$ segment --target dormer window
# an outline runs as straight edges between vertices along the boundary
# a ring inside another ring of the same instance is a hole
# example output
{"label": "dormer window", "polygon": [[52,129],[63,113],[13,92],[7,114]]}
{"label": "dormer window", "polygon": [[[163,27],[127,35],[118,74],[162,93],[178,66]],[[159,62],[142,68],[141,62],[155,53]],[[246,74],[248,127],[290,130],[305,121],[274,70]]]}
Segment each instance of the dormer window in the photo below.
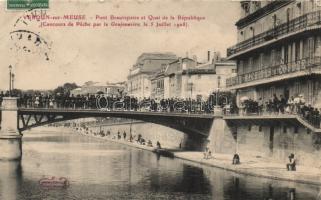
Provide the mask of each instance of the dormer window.
{"label": "dormer window", "polygon": [[257,10],[261,8],[261,2],[259,1],[254,1],[253,3],[255,7],[255,10]]}
{"label": "dormer window", "polygon": [[250,1],[242,1],[241,4],[242,9],[244,10],[245,14],[248,14],[250,10]]}
{"label": "dormer window", "polygon": [[254,27],[253,28],[251,25],[250,30],[252,33],[253,38],[254,36]]}

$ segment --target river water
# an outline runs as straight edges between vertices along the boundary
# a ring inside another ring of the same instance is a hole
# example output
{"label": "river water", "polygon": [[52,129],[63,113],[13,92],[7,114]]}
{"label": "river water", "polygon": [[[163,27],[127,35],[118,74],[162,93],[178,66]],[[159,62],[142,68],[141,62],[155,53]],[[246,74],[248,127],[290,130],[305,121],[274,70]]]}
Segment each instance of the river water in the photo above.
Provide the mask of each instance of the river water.
{"label": "river water", "polygon": [[[320,186],[293,183],[240,175],[220,169],[213,168],[178,159],[171,159],[163,157],[158,157],[153,153],[102,140],[81,135],[74,132],[57,131],[50,131],[42,130],[26,132],[23,138],[23,158],[21,162],[0,162],[0,199],[6,200],[17,199],[37,199],[41,200],[62,199],[184,199],[246,200],[259,199],[266,200],[279,199],[290,200],[294,199],[299,200],[319,199]],[[69,181],[69,185],[65,187],[42,185],[40,180],[60,180],[61,176]]]}

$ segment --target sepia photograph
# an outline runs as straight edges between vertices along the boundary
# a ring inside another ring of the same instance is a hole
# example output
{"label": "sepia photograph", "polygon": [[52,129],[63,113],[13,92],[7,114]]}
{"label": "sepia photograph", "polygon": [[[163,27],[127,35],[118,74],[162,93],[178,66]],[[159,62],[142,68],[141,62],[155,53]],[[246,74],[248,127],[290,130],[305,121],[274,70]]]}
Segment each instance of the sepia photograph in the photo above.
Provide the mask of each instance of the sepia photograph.
{"label": "sepia photograph", "polygon": [[0,200],[187,200],[321,200],[321,0],[67,0],[0,0]]}

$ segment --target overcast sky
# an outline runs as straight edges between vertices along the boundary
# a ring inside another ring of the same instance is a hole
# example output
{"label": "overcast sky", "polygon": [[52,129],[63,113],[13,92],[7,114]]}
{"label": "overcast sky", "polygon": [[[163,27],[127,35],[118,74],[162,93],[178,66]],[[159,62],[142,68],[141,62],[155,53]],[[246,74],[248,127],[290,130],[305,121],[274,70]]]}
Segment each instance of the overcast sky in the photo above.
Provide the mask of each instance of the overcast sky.
{"label": "overcast sky", "polygon": [[[126,16],[131,15],[140,16],[147,15],[161,16],[193,15],[206,17],[207,19],[198,23],[192,22],[187,29],[169,28],[156,29],[150,28],[84,28],[76,27],[38,28],[39,22],[35,21],[26,21],[26,24],[16,20],[25,13],[20,11],[5,11],[5,1],[0,2],[1,7],[0,18],[1,27],[0,36],[0,89],[8,89],[8,66],[11,64],[16,75],[15,87],[23,89],[50,89],[67,82],[75,82],[80,85],[85,82],[90,80],[104,82],[108,81],[113,82],[126,80],[129,70],[135,62],[137,57],[144,52],[172,52],[179,56],[185,56],[187,51],[189,56],[196,55],[201,62],[206,58],[207,50],[221,51],[222,55],[226,56],[226,48],[236,43],[236,29],[234,25],[239,15],[239,2],[217,1],[182,1],[178,0],[168,1],[109,1],[97,0],[85,1],[81,0],[51,1],[47,14],[52,15],[77,14],[86,14],[87,18],[97,15],[117,15]],[[42,44],[38,46],[28,44],[25,40],[19,40],[16,36],[9,33],[21,29],[35,32],[40,35],[42,39],[46,41],[48,45]],[[49,60],[46,60],[45,52],[48,52]],[[23,49],[24,45],[28,49]]]}

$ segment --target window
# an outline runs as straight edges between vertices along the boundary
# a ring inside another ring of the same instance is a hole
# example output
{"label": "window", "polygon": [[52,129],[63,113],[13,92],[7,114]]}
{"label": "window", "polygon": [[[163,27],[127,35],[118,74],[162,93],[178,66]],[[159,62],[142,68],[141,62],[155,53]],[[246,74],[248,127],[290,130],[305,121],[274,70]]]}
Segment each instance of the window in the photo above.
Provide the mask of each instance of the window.
{"label": "window", "polygon": [[285,126],[283,126],[283,133],[287,133],[287,127]]}
{"label": "window", "polygon": [[298,128],[299,130],[298,126],[295,126],[294,129],[294,133],[298,133]]}
{"label": "window", "polygon": [[276,65],[276,53],[275,49],[272,49],[271,54],[271,61],[270,61],[273,67],[274,66]]}
{"label": "window", "polygon": [[273,27],[274,29],[277,25],[277,17],[275,13],[272,17]]}
{"label": "window", "polygon": [[298,95],[300,94],[300,82],[295,82],[294,87],[295,94]]}
{"label": "window", "polygon": [[301,15],[302,9],[302,5],[300,1],[298,4],[297,2],[298,14]]}
{"label": "window", "polygon": [[187,66],[185,62],[182,64],[182,69],[185,70],[187,69]]}
{"label": "window", "polygon": [[275,87],[270,87],[270,97],[272,98],[275,93]]}
{"label": "window", "polygon": [[259,1],[253,1],[253,3],[256,11],[257,10],[261,8],[261,2]]}
{"label": "window", "polygon": [[241,74],[245,73],[244,72],[244,62],[245,61],[241,60],[239,62],[238,68],[238,72]]}
{"label": "window", "polygon": [[220,88],[221,84],[221,77],[219,75],[217,78],[217,87]]}
{"label": "window", "polygon": [[295,61],[298,61],[300,58],[300,44],[301,43],[297,42],[295,44]]}
{"label": "window", "polygon": [[252,33],[252,37],[256,36],[255,35],[255,31],[254,27],[251,26],[250,29]]}
{"label": "window", "polygon": [[250,124],[248,127],[248,131],[251,131],[251,127],[252,128]]}
{"label": "window", "polygon": [[288,24],[291,19],[290,18],[290,10],[291,12],[290,8],[287,8],[287,22]]}
{"label": "window", "polygon": [[253,67],[253,57],[250,57],[248,63],[248,72],[251,72]]}
{"label": "window", "polygon": [[308,99],[308,102],[311,102],[313,97],[313,82],[310,80],[307,81],[307,87],[308,97],[307,101]]}
{"label": "window", "polygon": [[262,132],[262,126],[259,126],[259,132]]}
{"label": "window", "polygon": [[244,10],[245,14],[248,14],[250,10],[250,2],[244,1],[242,2],[241,3],[242,9]]}
{"label": "window", "polygon": [[314,44],[314,38],[312,37],[311,36],[308,40],[308,58],[313,58],[314,56],[314,47],[315,49]]}
{"label": "window", "polygon": [[264,54],[262,53],[260,53],[259,60],[259,69],[262,69],[263,67],[264,59],[263,61],[264,57]]}
{"label": "window", "polygon": [[237,72],[236,69],[232,69],[232,73],[236,73]]}

